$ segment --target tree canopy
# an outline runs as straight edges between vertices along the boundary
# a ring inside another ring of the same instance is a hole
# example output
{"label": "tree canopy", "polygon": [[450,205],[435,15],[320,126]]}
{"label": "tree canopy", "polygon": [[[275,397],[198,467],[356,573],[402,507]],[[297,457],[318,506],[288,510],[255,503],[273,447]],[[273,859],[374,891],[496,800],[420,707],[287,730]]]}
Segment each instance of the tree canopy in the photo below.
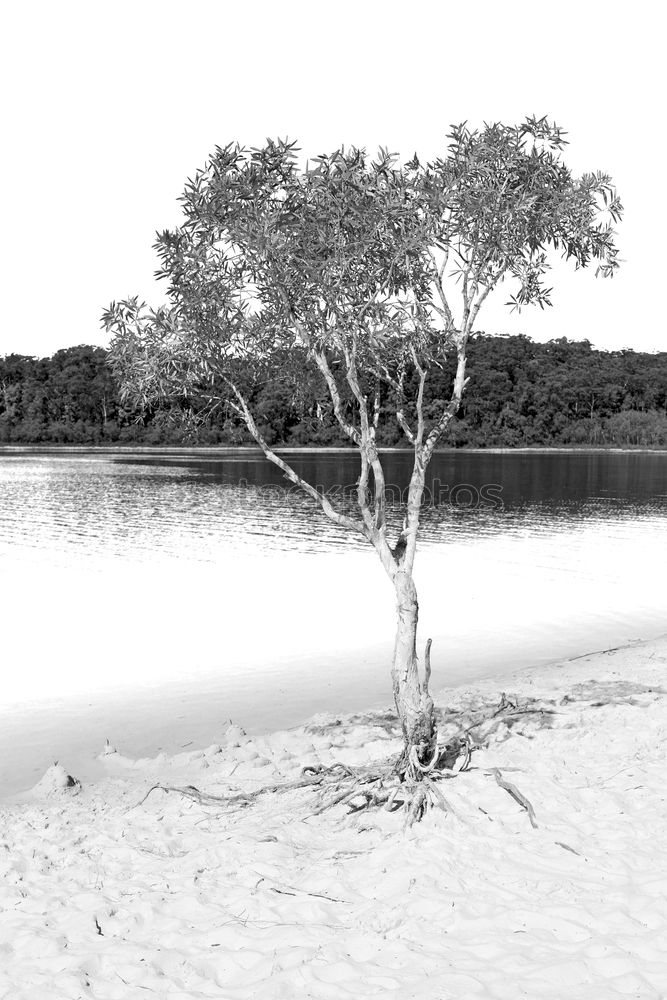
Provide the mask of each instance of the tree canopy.
{"label": "tree canopy", "polygon": [[[465,348],[485,299],[500,282],[510,281],[509,302],[516,309],[531,303],[550,305],[548,250],[558,250],[580,268],[595,260],[599,272],[608,276],[619,266],[611,224],[620,218],[621,206],[607,175],[595,172],[576,179],[562,161],[563,131],[546,120],[531,118],[517,126],[489,125],[476,132],[461,124],[450,132],[448,155],[422,167],[416,156],[403,167],[384,149],[372,160],[364,151],[340,149],[299,169],[294,143],[269,141],[263,149],[247,150],[237,145],[217,149],[205,167],[188,182],[181,200],[185,220],[177,231],[160,233],[156,246],[162,265],[159,274],[168,281],[170,306],[152,310],[135,299],[112,304],[103,319],[111,335],[114,371],[128,394],[145,403],[175,394],[205,395],[241,406],[237,395],[250,385],[279,376],[300,383],[309,365],[315,365],[326,383],[334,415],[349,438],[363,429],[344,418],[340,404],[343,392],[371,393],[371,382],[389,387],[395,399],[396,416],[409,442],[411,433],[403,399],[404,379],[419,369],[436,370],[454,351]],[[447,413],[427,427],[435,442],[453,414]]]}

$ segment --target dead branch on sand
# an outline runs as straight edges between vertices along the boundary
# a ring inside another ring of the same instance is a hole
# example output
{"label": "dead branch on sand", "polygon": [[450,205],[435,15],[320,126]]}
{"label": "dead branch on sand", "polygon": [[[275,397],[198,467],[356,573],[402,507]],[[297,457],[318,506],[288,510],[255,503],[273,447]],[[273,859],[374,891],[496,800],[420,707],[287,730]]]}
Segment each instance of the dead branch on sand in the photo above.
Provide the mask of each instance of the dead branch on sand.
{"label": "dead branch on sand", "polygon": [[524,808],[528,814],[529,819],[533,828],[537,828],[537,824],[533,807],[529,800],[519,791],[515,785],[507,781],[502,775],[501,771],[497,768],[492,768],[489,773],[493,775],[498,785],[509,793],[522,808]]}

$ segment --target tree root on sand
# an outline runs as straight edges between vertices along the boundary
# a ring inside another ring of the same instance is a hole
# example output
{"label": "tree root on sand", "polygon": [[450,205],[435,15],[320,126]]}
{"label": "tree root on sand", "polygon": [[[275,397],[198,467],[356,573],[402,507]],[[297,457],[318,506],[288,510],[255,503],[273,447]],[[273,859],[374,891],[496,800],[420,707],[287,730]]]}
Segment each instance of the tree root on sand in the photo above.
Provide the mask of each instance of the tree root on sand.
{"label": "tree root on sand", "polygon": [[[204,806],[223,806],[232,810],[250,807],[261,795],[311,788],[319,789],[319,801],[310,814],[318,815],[338,805],[348,806],[348,815],[373,808],[382,808],[388,812],[404,811],[406,828],[421,819],[429,808],[436,808],[453,815],[457,814],[438,785],[443,781],[452,779],[469,769],[473,752],[482,748],[501,723],[521,715],[548,717],[554,710],[544,705],[520,707],[503,693],[499,706],[491,715],[485,713],[445,745],[436,745],[429,759],[424,760],[425,746],[413,746],[393,760],[353,768],[340,762],[330,765],[311,764],[303,768],[301,777],[296,780],[269,784],[248,792],[239,792],[220,796],[202,792],[193,785],[178,787],[155,783],[132,809],[140,807],[154,790],[179,794]],[[533,827],[538,827],[533,806],[514,784],[506,781],[497,767],[486,771],[526,812]],[[470,736],[477,730],[475,741]]]}
{"label": "tree root on sand", "polygon": [[202,805],[221,805],[239,809],[252,805],[260,795],[288,791],[322,784],[323,779],[313,776],[287,782],[281,782],[267,785],[249,792],[243,792],[220,796],[202,792],[193,785],[180,787],[174,786],[168,786],[158,783],[151,786],[139,802],[130,807],[127,811],[140,807],[154,791],[158,790],[168,793],[176,793],[193,800]]}
{"label": "tree root on sand", "polygon": [[[372,808],[383,808],[391,813],[403,809],[406,828],[420,820],[429,808],[437,808],[456,817],[456,812],[438,785],[439,781],[451,779],[468,768],[462,767],[456,771],[432,768],[419,778],[398,774],[393,767],[378,771],[377,767],[352,769],[340,763],[330,767],[310,765],[305,768],[301,779],[264,786],[251,792],[219,796],[203,792],[191,785],[180,787],[154,784],[132,809],[140,807],[155,790],[179,794],[204,806],[225,806],[231,810],[249,807],[262,795],[314,787],[321,788],[320,802],[310,814],[316,816],[338,805],[347,805],[348,815]],[[537,827],[532,803],[511,783],[506,781],[497,767],[490,771],[500,787],[506,790],[526,811],[533,827]]]}
{"label": "tree root on sand", "polygon": [[417,747],[412,746],[404,772],[397,771],[395,762],[380,770],[376,765],[354,770],[349,768],[343,774],[323,765],[306,767],[303,772],[324,778],[320,800],[312,815],[318,815],[337,805],[346,805],[350,814],[373,808],[383,808],[391,813],[403,809],[407,827],[420,819],[431,806],[455,815],[455,811],[436,783],[452,778],[469,767],[473,747],[468,740],[462,740],[454,759],[451,746],[437,747],[430,761],[425,764],[419,760]]}

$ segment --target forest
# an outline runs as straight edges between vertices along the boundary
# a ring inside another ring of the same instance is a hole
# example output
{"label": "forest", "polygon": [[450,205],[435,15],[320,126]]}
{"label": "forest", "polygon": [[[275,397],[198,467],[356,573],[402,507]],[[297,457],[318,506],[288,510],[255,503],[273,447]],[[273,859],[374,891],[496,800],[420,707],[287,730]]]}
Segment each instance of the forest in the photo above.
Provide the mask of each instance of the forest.
{"label": "forest", "polygon": [[[468,385],[461,409],[442,445],[455,447],[600,446],[667,446],[667,352],[652,354],[627,350],[608,352],[594,349],[590,342],[561,338],[540,344],[523,335],[509,336],[479,334],[469,342]],[[79,346],[57,351],[52,357],[39,359],[18,354],[0,357],[0,444],[85,445],[241,445],[253,442],[235,413],[221,409],[210,413],[195,399],[140,410],[124,405],[107,361],[107,352],[101,347]],[[304,380],[318,376],[307,371],[301,384],[291,384],[278,375],[250,391],[260,429],[270,444],[290,446],[343,446],[348,444],[326,403],[324,387],[320,395],[302,392]],[[447,395],[453,372],[445,368],[426,385],[425,412],[437,413]],[[383,446],[403,445],[401,432],[389,411],[379,425]]]}

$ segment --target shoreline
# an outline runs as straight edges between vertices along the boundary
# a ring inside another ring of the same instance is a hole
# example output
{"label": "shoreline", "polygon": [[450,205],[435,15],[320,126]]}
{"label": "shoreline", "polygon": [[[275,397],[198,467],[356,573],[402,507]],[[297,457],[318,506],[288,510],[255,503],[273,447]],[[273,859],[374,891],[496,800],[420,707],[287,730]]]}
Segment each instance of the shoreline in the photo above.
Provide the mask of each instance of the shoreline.
{"label": "shoreline", "polygon": [[[0,710],[0,804],[30,788],[54,758],[64,761],[85,784],[100,776],[96,757],[101,736],[112,738],[134,756],[149,757],[161,753],[173,754],[186,745],[204,748],[217,738],[221,718],[240,724],[252,737],[264,737],[277,730],[292,730],[307,725],[314,714],[332,712],[342,719],[353,714],[394,713],[387,663],[390,647],[382,644],[357,652],[363,665],[363,677],[353,676],[347,667],[353,650],[323,658],[321,651],[287,660],[276,659],[264,648],[262,662],[249,661],[230,677],[212,670],[186,675],[182,673],[143,679],[139,684],[126,680],[81,689],[60,688],[27,697],[17,692]],[[436,646],[431,687],[437,700],[478,685],[499,688],[534,677],[558,664],[597,655],[643,640],[653,641],[663,635],[666,622],[663,615],[650,621],[627,623],[616,629],[572,631],[565,642],[556,634],[541,636],[541,645],[529,637],[520,649],[507,645],[484,654],[477,646],[460,662],[451,661],[451,652],[444,652],[447,637],[434,632]],[[257,687],[252,698],[240,677],[251,669]],[[286,672],[286,681],[277,682],[274,671]],[[541,655],[546,642],[551,655]],[[18,752],[20,743],[25,742],[25,753]],[[328,676],[327,670],[335,670],[335,680]],[[313,655],[319,670],[312,672]]]}
{"label": "shoreline", "polygon": [[[264,456],[259,446],[204,445],[194,446],[163,445],[39,445],[0,444],[0,455],[17,453],[68,454],[96,453],[103,454],[133,453],[162,455],[253,454]],[[443,447],[435,449],[434,454],[561,454],[667,454],[667,447],[653,446],[584,446],[558,446],[494,447],[475,448],[471,447]],[[277,454],[358,454],[355,447],[330,447],[308,446],[300,447],[280,446],[273,449]],[[379,453],[399,453],[412,454],[414,449],[407,447],[379,447]]]}
{"label": "shoreline", "polygon": [[[664,745],[667,740],[667,635],[438,691],[445,735],[482,716],[492,724],[468,771],[442,784],[447,804],[405,832],[401,814],[378,809],[349,815],[342,804],[316,814],[317,789],[288,787],[307,765],[347,764],[351,768],[389,760],[401,745],[395,721],[383,711],[336,717],[321,715],[291,730],[247,738],[238,726],[226,726],[214,746],[136,760],[108,745],[100,763],[105,776],[95,783],[68,787],[62,767],[51,768],[33,791],[0,808],[0,950],[0,993],[23,998],[86,994],[123,998],[143,989],[162,995],[268,1000],[300,995],[321,1000],[358,996],[391,1000],[525,995],[561,1000],[565,988],[572,1000],[633,996],[659,1000],[667,977],[665,893],[667,803],[664,796]],[[288,789],[261,795],[243,808],[196,800],[176,791],[146,793],[157,784],[225,797],[275,784]],[[536,820],[494,779],[495,769],[532,804]],[[517,713],[493,723],[502,690],[520,707]]]}

